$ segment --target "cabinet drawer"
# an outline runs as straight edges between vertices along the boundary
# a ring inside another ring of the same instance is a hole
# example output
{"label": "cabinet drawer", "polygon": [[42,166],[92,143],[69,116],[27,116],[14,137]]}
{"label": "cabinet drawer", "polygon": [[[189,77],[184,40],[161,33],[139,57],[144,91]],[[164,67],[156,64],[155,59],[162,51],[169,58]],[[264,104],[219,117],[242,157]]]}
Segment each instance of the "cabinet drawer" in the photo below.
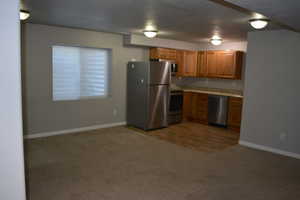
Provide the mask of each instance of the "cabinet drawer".
{"label": "cabinet drawer", "polygon": [[230,97],[229,102],[229,106],[235,106],[233,105],[242,106],[243,101],[242,98],[234,97]]}

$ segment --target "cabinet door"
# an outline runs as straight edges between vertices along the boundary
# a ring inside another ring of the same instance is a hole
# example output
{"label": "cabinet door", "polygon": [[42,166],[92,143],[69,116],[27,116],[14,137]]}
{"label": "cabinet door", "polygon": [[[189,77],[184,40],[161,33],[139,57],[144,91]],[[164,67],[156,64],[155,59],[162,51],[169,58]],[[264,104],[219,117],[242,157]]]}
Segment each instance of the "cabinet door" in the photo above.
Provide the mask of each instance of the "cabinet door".
{"label": "cabinet door", "polygon": [[217,52],[216,53],[216,58],[215,56],[216,60],[216,77],[222,77],[224,73],[225,56],[226,55],[222,54],[224,53],[219,51]]}
{"label": "cabinet door", "polygon": [[168,57],[168,49],[160,48],[158,48],[158,52],[160,60],[161,59],[167,59]]}
{"label": "cabinet door", "polygon": [[240,128],[242,117],[242,98],[232,97],[229,98],[229,103],[228,120],[228,124],[229,128],[233,129],[234,130],[239,130]]}
{"label": "cabinet door", "polygon": [[208,95],[206,94],[198,93],[197,96],[197,105],[196,110],[197,108],[198,121],[201,123],[207,124],[208,122]]}
{"label": "cabinet door", "polygon": [[184,51],[180,50],[177,50],[176,53],[176,60],[178,68],[178,73],[177,71],[176,76],[184,76]]}
{"label": "cabinet door", "polygon": [[176,50],[174,49],[168,49],[167,54],[167,59],[170,60],[176,60]]}
{"label": "cabinet door", "polygon": [[197,76],[197,52],[195,51],[184,51],[184,65],[183,70],[184,68],[183,75],[186,76]]}
{"label": "cabinet door", "polygon": [[206,63],[206,53],[203,51],[199,51],[198,54],[198,62],[197,60],[198,67],[197,72],[198,70],[198,76],[202,77],[206,77],[208,72],[207,66]]}
{"label": "cabinet door", "polygon": [[212,51],[208,51],[207,53],[206,51],[206,59],[207,71],[207,75],[210,77],[216,77],[217,75],[217,67],[216,56],[216,52]]}
{"label": "cabinet door", "polygon": [[183,107],[183,119],[188,120],[192,120],[192,94],[194,93],[190,92],[184,92]]}
{"label": "cabinet door", "polygon": [[217,75],[220,77],[229,77],[227,78],[234,77],[235,75],[235,67],[236,69],[235,60],[235,52],[229,51],[219,51],[215,54],[217,54],[217,58],[216,56],[217,62],[217,66],[218,70],[217,71]]}
{"label": "cabinet door", "polygon": [[209,123],[208,122],[208,96],[209,95],[205,94],[190,92],[185,92],[184,94],[183,113],[183,117],[185,120],[199,122],[205,124]]}
{"label": "cabinet door", "polygon": [[233,52],[226,52],[223,54],[224,58],[223,71],[223,75],[226,76],[234,77],[235,75],[236,66],[235,63],[235,53]]}
{"label": "cabinet door", "polygon": [[159,59],[158,50],[157,48],[150,48],[150,59]]}
{"label": "cabinet door", "polygon": [[172,60],[176,60],[176,51],[175,49],[159,48],[150,48],[150,59],[163,59]]}
{"label": "cabinet door", "polygon": [[206,54],[206,62],[208,74],[209,77],[219,78],[240,79],[241,79],[241,73],[243,57],[243,52],[237,51],[208,51]]}

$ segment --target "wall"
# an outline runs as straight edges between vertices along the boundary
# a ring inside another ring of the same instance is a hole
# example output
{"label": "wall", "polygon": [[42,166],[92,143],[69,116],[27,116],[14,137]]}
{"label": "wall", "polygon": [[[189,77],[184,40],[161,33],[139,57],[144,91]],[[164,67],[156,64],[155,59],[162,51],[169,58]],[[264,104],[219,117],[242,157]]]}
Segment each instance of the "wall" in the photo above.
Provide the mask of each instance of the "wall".
{"label": "wall", "polygon": [[[199,87],[215,88],[228,89],[240,90],[242,91],[244,87],[244,79],[245,69],[246,55],[245,53],[244,61],[244,65],[242,69],[242,79],[240,80],[215,79],[207,78],[192,78],[188,77],[180,78],[173,80],[173,83],[180,86]],[[239,50],[245,52],[247,51],[247,42],[238,42],[228,43],[224,42],[222,45],[218,46],[211,45],[210,43],[205,43],[199,44],[199,50]]]}
{"label": "wall", "polygon": [[[58,27],[32,24],[27,24],[24,28],[24,64],[23,77],[25,86],[24,89],[25,121],[26,119],[25,133],[32,134],[91,126],[125,121],[126,101],[126,64],[133,58],[137,60],[148,60],[148,49],[132,47],[123,47],[123,35],[89,31],[85,30]],[[112,48],[112,58],[111,97],[104,99],[98,99],[71,101],[52,101],[52,56],[51,58],[52,45],[76,45],[100,48]],[[117,116],[113,115],[113,109],[117,109]]]}
{"label": "wall", "polygon": [[298,33],[283,30],[279,31],[250,32],[248,36],[248,50],[246,66],[245,93],[243,112],[243,117],[240,141],[263,146],[267,148],[296,153],[300,159],[300,136],[299,132],[300,100],[300,92],[299,79],[300,70],[299,66],[300,48],[300,34]]}
{"label": "wall", "polygon": [[0,50],[0,95],[1,93],[0,104],[0,164],[1,168],[0,173],[0,199],[7,200],[25,200],[24,162],[23,153],[22,117],[21,116],[21,95],[20,50],[20,42],[19,35],[20,37],[19,22],[19,0],[5,0],[1,2],[1,8],[0,6],[1,18],[0,25],[2,28],[0,32],[1,43]]}
{"label": "wall", "polygon": [[195,43],[188,42],[175,40],[158,38],[148,38],[142,35],[138,35],[132,34],[130,35],[125,35],[124,38],[124,44],[126,45],[135,46],[154,47],[172,48],[174,49],[193,50],[199,50],[199,44]]}

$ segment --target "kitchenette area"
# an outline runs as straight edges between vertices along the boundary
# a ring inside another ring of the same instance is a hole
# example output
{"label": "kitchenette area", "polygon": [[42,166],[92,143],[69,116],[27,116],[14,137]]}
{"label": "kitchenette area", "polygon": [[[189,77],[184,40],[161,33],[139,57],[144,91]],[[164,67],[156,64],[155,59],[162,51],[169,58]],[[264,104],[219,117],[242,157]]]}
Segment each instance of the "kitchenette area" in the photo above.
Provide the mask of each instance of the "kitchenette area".
{"label": "kitchenette area", "polygon": [[[245,52],[234,50],[214,50],[196,51],[161,48],[150,48],[150,62],[143,63],[133,62],[129,62],[127,70],[127,76],[128,80],[127,85],[127,121],[128,125],[143,130],[144,133],[156,136],[162,139],[171,140],[176,143],[183,143],[183,146],[203,146],[203,143],[224,148],[238,143],[239,135],[242,119],[243,93],[243,69],[245,56]],[[139,71],[138,73],[130,71]]]}
{"label": "kitchenette area", "polygon": [[[176,108],[176,104],[180,105],[178,96],[182,91],[182,119],[184,120],[197,122],[209,125],[215,125],[233,130],[239,132],[241,123],[243,96],[242,87],[232,86],[228,88],[227,84],[242,82],[243,62],[245,58],[245,52],[234,50],[217,50],[195,51],[190,51],[174,49],[154,48],[150,48],[150,59],[155,60],[155,59],[176,60],[177,67],[176,74],[174,72],[172,77],[170,105],[170,111],[172,114],[172,108]],[[198,83],[198,85],[193,83],[203,79],[208,83],[206,87]],[[221,81],[218,86],[218,88],[213,87],[214,85],[209,85],[209,81]],[[172,98],[172,97],[177,94],[177,98]]]}

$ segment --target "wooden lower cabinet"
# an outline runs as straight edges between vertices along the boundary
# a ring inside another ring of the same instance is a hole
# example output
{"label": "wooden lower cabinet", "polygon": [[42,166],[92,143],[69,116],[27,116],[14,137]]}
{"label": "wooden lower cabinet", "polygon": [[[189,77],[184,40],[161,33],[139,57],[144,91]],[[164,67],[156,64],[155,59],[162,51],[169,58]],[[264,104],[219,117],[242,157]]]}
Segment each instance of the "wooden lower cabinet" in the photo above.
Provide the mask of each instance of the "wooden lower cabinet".
{"label": "wooden lower cabinet", "polygon": [[228,128],[229,128],[236,131],[240,131],[241,122],[242,116],[242,106],[243,102],[242,98],[234,97],[229,97],[228,117]]}
{"label": "wooden lower cabinet", "polygon": [[[208,124],[208,94],[192,92],[184,92],[183,111],[183,120],[198,122],[204,124]],[[228,128],[235,131],[239,132],[240,130],[242,114],[242,108],[243,100],[242,98],[234,97],[229,97],[228,114]]]}
{"label": "wooden lower cabinet", "polygon": [[183,117],[185,120],[199,122],[204,124],[208,124],[208,95],[206,94],[190,92],[184,92],[184,96],[183,113]]}

